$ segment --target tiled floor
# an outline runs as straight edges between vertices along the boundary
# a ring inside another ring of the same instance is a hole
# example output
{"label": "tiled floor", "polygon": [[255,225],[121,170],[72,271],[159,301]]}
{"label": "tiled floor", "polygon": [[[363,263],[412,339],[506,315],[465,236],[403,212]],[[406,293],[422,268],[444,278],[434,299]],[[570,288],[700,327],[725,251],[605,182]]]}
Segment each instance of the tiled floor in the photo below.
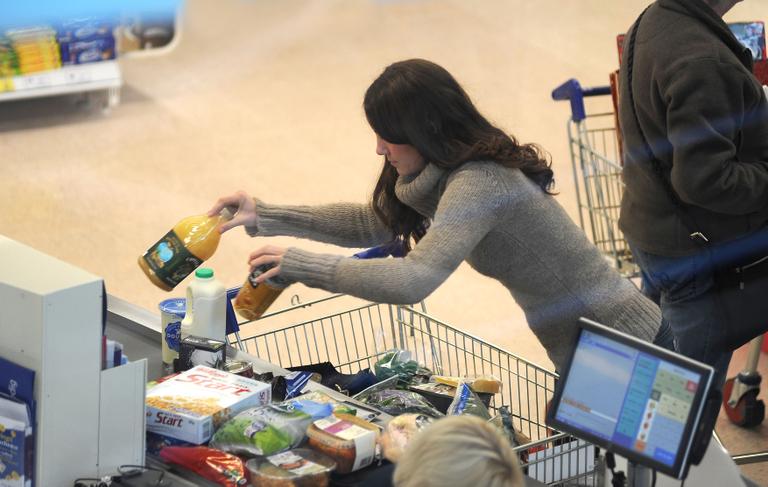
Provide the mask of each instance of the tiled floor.
{"label": "tiled floor", "polygon": [[[241,188],[275,204],[367,200],[382,160],[374,154],[374,139],[361,109],[363,91],[389,62],[422,56],[444,65],[460,80],[483,113],[524,142],[537,142],[551,153],[561,204],[576,218],[575,197],[566,132],[569,105],[551,100],[550,90],[570,77],[587,86],[608,84],[608,73],[617,68],[615,36],[624,30],[648,2],[644,0],[609,2],[602,0],[485,0],[477,3],[460,0],[282,0],[278,2],[190,0],[186,5],[181,42],[176,50],[164,56],[120,61],[125,81],[122,104],[106,116],[96,107],[74,103],[71,97],[0,103],[0,232],[105,278],[109,292],[152,310],[167,295],[152,286],[138,269],[135,259],[183,216],[205,212],[218,196]],[[521,312],[504,288],[463,265],[427,301],[430,313],[477,336],[545,366],[551,366],[543,350],[528,329]],[[240,283],[246,274],[246,255],[262,244],[299,245],[312,250],[343,251],[318,244],[284,238],[254,241],[239,231],[227,234],[209,263],[229,286]],[[766,445],[763,429],[744,433],[721,423],[721,434],[732,451],[754,450]],[[728,20],[766,20],[763,2],[740,2]],[[298,293],[305,301],[318,293],[297,285],[276,306]],[[605,99],[589,101],[588,111],[603,111],[611,107]],[[768,472],[746,466],[763,484],[768,485]]]}

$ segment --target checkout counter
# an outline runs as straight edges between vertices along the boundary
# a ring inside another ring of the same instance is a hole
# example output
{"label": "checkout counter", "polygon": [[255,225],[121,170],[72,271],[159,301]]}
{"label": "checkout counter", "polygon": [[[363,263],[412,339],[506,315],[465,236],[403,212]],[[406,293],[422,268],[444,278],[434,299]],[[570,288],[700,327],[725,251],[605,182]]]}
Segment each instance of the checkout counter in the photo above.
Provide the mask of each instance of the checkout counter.
{"label": "checkout counter", "polygon": [[[34,373],[34,397],[37,401],[37,423],[35,427],[35,485],[71,487],[75,478],[112,476],[121,465],[135,464],[167,467],[145,455],[145,386],[147,381],[162,376],[159,316],[116,297],[105,296],[102,280],[98,277],[0,235],[0,356]],[[701,466],[692,469],[689,478],[692,485],[744,485],[737,469],[723,448],[713,441]],[[123,344],[131,363],[102,371],[102,324],[105,320],[106,336]],[[165,485],[212,485],[190,473],[168,471]],[[267,361],[233,350],[237,359],[252,361],[256,372],[285,373],[283,369]],[[145,475],[122,481],[124,485],[154,485],[156,479],[149,470]],[[311,387],[322,389],[330,395],[340,397],[338,393],[311,382]],[[607,474],[592,486],[610,485]],[[528,478],[527,485],[545,485]],[[108,305],[104,314],[105,297]],[[659,485],[667,485],[661,478]],[[693,483],[694,477],[702,481]]]}

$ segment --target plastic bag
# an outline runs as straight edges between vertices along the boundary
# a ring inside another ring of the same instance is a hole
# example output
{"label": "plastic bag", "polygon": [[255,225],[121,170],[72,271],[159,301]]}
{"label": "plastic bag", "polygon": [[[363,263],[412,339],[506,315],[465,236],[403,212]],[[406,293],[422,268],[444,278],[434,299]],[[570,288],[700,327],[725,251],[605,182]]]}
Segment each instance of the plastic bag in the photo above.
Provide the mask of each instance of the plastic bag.
{"label": "plastic bag", "polygon": [[246,485],[248,482],[245,476],[243,462],[236,456],[214,449],[200,446],[190,447],[169,446],[164,448],[160,452],[160,457],[167,462],[182,466],[196,473],[204,478],[226,487],[237,487]]}
{"label": "plastic bag", "polygon": [[[309,391],[295,398],[294,401],[300,400],[303,401],[310,401],[321,404],[327,404],[331,406],[332,412],[325,416],[329,416],[333,413],[340,413],[353,415],[357,415],[358,410],[349,403],[341,402],[333,398],[324,392],[318,391]],[[362,418],[366,420],[370,418]]]}
{"label": "plastic bag", "polygon": [[399,376],[402,383],[408,384],[419,369],[418,362],[411,360],[411,355],[409,351],[403,350],[390,350],[383,355],[374,365],[374,373],[379,380],[384,380],[394,376]]}
{"label": "plastic bag", "polygon": [[281,452],[298,446],[305,437],[306,430],[313,421],[312,416],[294,407],[290,402],[260,406],[244,411],[222,425],[214,434],[210,442],[210,446],[230,453],[249,456],[268,455]]}
{"label": "plastic bag", "polygon": [[334,406],[331,402],[322,403],[309,400],[305,400],[300,397],[290,401],[294,408],[299,410],[311,416],[313,420],[327,417],[333,414],[334,410]]}
{"label": "plastic bag", "polygon": [[421,414],[435,418],[442,417],[443,413],[434,408],[424,397],[415,392],[395,389],[386,389],[379,391],[375,391],[369,394],[361,401],[369,405],[379,409],[390,415],[395,416],[408,413]]}
{"label": "plastic bag", "polygon": [[454,399],[447,411],[446,415],[461,415],[468,414],[477,416],[485,420],[490,420],[491,416],[488,409],[477,395],[470,387],[467,383],[462,382],[457,388]]}

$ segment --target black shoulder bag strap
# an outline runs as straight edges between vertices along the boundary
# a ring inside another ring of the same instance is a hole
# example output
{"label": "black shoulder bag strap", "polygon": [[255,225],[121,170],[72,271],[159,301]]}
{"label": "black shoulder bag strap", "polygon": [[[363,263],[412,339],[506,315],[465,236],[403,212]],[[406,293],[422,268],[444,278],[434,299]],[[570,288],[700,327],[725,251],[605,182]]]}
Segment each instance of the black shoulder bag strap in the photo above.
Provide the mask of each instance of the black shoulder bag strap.
{"label": "black shoulder bag strap", "polygon": [[632,85],[633,79],[633,72],[634,50],[637,32],[641,21],[648,9],[646,8],[639,16],[630,34],[625,55],[627,59],[626,67],[627,71],[628,104],[634,119],[635,124],[642,140],[642,147],[646,156],[651,163],[653,169],[663,186],[668,197],[675,208],[683,223],[689,232],[689,238],[701,245],[709,244],[709,239],[699,230],[699,226],[694,219],[686,210],[683,204],[675,192],[670,180],[665,175],[662,163],[653,153],[638,118],[635,103]]}

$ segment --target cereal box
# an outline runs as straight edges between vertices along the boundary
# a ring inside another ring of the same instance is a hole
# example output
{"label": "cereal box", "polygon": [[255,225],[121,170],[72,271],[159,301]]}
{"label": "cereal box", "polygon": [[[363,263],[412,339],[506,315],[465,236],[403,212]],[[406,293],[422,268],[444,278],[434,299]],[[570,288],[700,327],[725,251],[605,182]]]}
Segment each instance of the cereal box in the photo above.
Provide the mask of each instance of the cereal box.
{"label": "cereal box", "polygon": [[217,427],[238,413],[248,408],[270,403],[271,397],[271,385],[205,366],[197,366],[160,383],[148,390],[146,401],[147,431],[195,444],[201,444],[208,441]]}

